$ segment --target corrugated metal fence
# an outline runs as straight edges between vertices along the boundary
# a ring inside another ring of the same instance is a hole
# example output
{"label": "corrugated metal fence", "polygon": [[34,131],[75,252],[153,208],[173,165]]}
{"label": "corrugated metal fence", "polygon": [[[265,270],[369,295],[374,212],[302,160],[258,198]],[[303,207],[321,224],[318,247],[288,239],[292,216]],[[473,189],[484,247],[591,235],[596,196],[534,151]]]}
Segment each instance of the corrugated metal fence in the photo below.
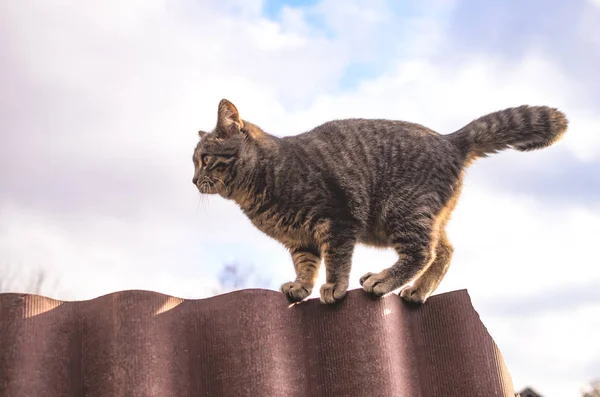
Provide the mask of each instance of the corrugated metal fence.
{"label": "corrugated metal fence", "polygon": [[290,306],[283,294],[264,290],[245,290],[202,300],[185,300],[146,291],[123,291],[88,301],[64,302],[32,295],[0,294],[0,397],[117,396],[353,396],[418,397],[515,396],[511,381],[499,351],[480,320],[465,290],[434,296],[421,308],[410,307],[395,294],[376,300],[360,290],[350,291],[346,299],[332,307],[313,300]]}

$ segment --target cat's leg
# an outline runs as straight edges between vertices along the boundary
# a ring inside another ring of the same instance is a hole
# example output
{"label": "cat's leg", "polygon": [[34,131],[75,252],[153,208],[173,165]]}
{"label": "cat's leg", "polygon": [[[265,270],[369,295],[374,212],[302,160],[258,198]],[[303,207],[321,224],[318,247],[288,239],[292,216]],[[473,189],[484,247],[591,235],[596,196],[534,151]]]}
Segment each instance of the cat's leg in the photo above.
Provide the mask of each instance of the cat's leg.
{"label": "cat's leg", "polygon": [[360,282],[366,292],[379,296],[384,295],[409,283],[425,271],[433,262],[436,257],[436,248],[437,242],[435,218],[430,210],[416,213],[402,224],[398,224],[393,227],[390,237],[392,243],[399,256],[398,260],[393,266],[378,273],[368,273],[361,277]]}
{"label": "cat's leg", "polygon": [[343,298],[346,294],[349,284],[349,279],[353,252],[356,241],[356,237],[348,230],[344,230],[332,235],[327,243],[323,247],[324,262],[326,269],[326,283],[321,286],[320,293],[320,298],[323,303],[331,304]]}
{"label": "cat's leg", "polygon": [[289,250],[293,261],[296,273],[296,277],[295,281],[286,283],[281,286],[281,290],[291,301],[296,302],[301,301],[311,294],[318,274],[318,270],[321,262],[321,257],[320,250],[316,247],[294,247]]}
{"label": "cat's leg", "polygon": [[446,235],[445,230],[441,230],[440,232],[435,259],[432,263],[421,276],[417,278],[412,286],[404,288],[401,292],[401,297],[406,301],[420,304],[424,303],[431,294],[436,290],[447,271],[449,267],[453,253],[453,248]]}

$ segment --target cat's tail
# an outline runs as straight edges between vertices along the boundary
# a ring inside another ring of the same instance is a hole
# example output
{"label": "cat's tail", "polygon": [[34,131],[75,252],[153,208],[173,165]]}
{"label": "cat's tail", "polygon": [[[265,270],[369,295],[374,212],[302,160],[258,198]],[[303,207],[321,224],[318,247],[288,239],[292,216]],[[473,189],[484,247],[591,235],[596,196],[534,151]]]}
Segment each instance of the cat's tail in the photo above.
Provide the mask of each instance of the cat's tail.
{"label": "cat's tail", "polygon": [[567,129],[568,121],[564,113],[554,108],[543,106],[523,106],[501,110],[478,118],[459,130],[446,136],[461,148],[469,158],[473,159],[486,156],[508,148],[513,148],[519,151],[529,151],[543,148],[551,145],[560,139]]}

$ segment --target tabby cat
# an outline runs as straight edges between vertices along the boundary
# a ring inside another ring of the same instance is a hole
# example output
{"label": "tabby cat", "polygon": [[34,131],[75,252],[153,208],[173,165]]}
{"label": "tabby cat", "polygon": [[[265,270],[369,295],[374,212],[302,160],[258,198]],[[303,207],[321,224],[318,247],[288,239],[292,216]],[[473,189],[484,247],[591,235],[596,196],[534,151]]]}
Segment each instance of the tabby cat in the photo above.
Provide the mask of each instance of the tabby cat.
{"label": "tabby cat", "polygon": [[459,196],[465,169],[476,159],[509,148],[525,152],[546,147],[557,141],[566,131],[568,122],[564,114],[555,108],[526,106],[511,108],[483,116],[451,134],[441,135],[423,126],[409,122],[378,119],[351,119],[330,121],[299,135],[280,138],[267,133],[254,124],[242,119],[233,103],[224,99],[219,102],[217,125],[211,133],[200,131],[200,139],[192,156],[195,168],[193,183],[202,194],[216,194],[234,201],[258,229],[280,242],[289,250],[296,272],[296,280],[282,284],[281,290],[292,301],[301,301],[312,292],[322,259],[325,265],[326,282],[320,289],[321,302],[333,303],[343,298],[347,291],[354,247],[358,243],[379,247],[393,247],[399,258],[394,265],[378,273],[367,273],[359,281],[365,291],[378,297],[402,287],[401,296],[408,302],[424,303],[439,284],[447,270],[454,250],[446,235],[445,228]]}

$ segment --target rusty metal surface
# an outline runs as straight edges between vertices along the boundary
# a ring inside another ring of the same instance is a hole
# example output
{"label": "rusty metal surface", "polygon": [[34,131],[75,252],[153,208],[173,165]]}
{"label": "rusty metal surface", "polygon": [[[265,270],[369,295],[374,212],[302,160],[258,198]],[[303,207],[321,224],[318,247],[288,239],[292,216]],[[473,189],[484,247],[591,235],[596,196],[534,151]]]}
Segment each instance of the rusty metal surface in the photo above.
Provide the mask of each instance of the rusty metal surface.
{"label": "rusty metal surface", "polygon": [[395,295],[373,300],[360,290],[354,290],[338,305],[328,307],[313,299],[291,307],[281,293],[263,290],[245,290],[201,300],[185,300],[147,291],[123,291],[87,301],[64,302],[32,295],[0,294],[0,397],[111,396],[394,396],[418,397],[515,396],[511,380],[498,349],[484,327],[464,290],[434,296],[421,308],[412,308]]}

